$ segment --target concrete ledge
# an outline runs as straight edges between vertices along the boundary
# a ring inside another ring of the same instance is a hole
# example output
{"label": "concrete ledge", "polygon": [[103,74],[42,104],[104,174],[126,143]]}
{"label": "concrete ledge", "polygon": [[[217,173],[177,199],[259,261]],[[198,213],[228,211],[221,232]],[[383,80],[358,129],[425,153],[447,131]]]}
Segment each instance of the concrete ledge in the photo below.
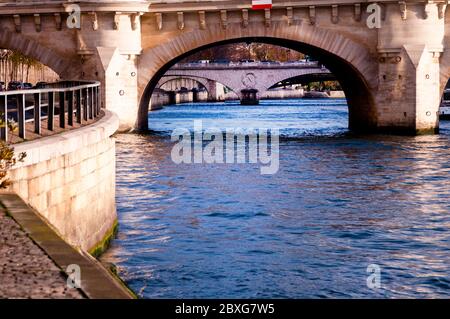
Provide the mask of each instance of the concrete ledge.
{"label": "concrete ledge", "polygon": [[78,129],[39,139],[14,145],[14,149],[16,153],[26,152],[27,156],[24,162],[18,164],[13,168],[15,169],[31,165],[74,152],[82,148],[99,142],[106,139],[115,133],[119,127],[119,119],[116,114],[107,110],[102,110],[105,114],[99,121],[87,126]]}
{"label": "concrete ledge", "polygon": [[130,299],[134,298],[133,293],[129,290],[111,274],[96,260],[89,255],[78,251],[68,244],[52,230],[52,228],[40,218],[36,212],[32,209],[16,194],[7,193],[5,194],[0,194],[0,200],[6,210],[11,216],[24,230],[33,241],[46,252],[46,253],[64,273],[69,265],[75,264],[80,266],[81,270],[81,289],[88,298],[95,299]]}

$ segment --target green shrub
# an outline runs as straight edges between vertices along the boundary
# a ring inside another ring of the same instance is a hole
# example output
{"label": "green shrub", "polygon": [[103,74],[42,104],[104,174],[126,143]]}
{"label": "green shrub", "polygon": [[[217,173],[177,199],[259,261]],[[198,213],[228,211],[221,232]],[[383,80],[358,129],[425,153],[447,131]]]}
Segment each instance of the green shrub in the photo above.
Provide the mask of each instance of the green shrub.
{"label": "green shrub", "polygon": [[[10,143],[0,140],[0,189],[8,187],[11,183],[7,177],[8,171],[13,168],[14,165],[18,162],[23,162],[27,154],[23,152],[16,156],[15,155],[14,148]],[[7,130],[13,132],[16,128],[16,124],[13,120],[8,120],[5,124],[5,121],[0,119],[0,128],[6,127]]]}

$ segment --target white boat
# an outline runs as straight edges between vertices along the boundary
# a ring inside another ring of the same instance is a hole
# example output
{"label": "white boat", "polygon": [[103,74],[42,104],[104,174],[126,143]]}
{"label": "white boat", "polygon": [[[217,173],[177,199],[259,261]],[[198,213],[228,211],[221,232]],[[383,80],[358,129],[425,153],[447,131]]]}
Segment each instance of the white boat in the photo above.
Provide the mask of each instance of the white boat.
{"label": "white boat", "polygon": [[439,113],[440,115],[440,119],[450,119],[450,89],[445,89],[444,92],[441,102]]}

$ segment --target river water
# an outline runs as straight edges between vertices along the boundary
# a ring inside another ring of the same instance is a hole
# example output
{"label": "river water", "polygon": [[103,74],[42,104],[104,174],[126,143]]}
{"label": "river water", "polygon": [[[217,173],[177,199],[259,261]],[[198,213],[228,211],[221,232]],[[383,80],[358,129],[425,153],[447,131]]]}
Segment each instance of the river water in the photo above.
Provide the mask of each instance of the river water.
{"label": "river water", "polygon": [[[347,131],[347,109],[345,100],[286,100],[282,101],[264,101],[258,106],[241,106],[234,102],[211,104],[188,104],[169,107],[149,114],[149,122],[153,132],[147,135],[117,135],[117,206],[120,230],[110,249],[101,259],[117,265],[120,276],[143,298],[297,298],[450,297],[450,124],[441,123],[441,135],[412,137],[372,136],[356,136]],[[170,132],[175,128],[192,128],[194,119],[203,119],[203,127],[267,127],[280,129],[279,170],[275,175],[260,175],[260,164],[174,164],[170,155],[174,143],[170,139]],[[379,288],[367,285],[369,264],[377,270],[375,274]]]}

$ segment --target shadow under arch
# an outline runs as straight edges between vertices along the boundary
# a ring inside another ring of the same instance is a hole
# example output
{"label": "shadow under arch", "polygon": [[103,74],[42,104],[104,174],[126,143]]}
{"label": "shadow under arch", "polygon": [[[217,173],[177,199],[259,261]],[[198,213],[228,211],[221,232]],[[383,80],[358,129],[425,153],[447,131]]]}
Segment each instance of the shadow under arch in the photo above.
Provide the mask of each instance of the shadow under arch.
{"label": "shadow under arch", "polygon": [[[197,47],[181,54],[169,61],[159,68],[147,84],[141,96],[139,107],[137,122],[137,128],[140,130],[148,130],[148,107],[151,95],[159,80],[171,67],[181,60],[195,53],[215,46],[227,44],[243,42],[252,43],[263,43],[281,46],[307,54],[316,58],[329,70],[335,75],[345,93],[349,110],[349,129],[362,132],[371,130],[376,128],[377,123],[376,119],[377,115],[371,90],[374,85],[373,76],[377,76],[373,72],[365,77],[354,65],[336,54],[316,46],[295,40],[275,37],[261,36],[253,37],[240,37],[208,43]],[[367,76],[373,77],[368,81]],[[346,38],[339,36],[344,41]]]}
{"label": "shadow under arch", "polygon": [[53,70],[56,73],[63,79],[64,78],[69,79],[72,74],[79,74],[80,65],[73,60],[60,55],[53,50],[43,45],[38,42],[19,33],[10,31],[6,28],[0,30],[0,48],[17,51],[24,55],[34,59]]}
{"label": "shadow under arch", "polygon": [[303,85],[307,84],[307,83],[323,81],[337,81],[337,77],[333,74],[317,73],[312,73],[308,74],[286,78],[280,81],[275,82],[272,86],[270,86],[268,90],[282,87],[287,84],[288,81],[290,83],[288,84],[298,85],[302,84]]}
{"label": "shadow under arch", "polygon": [[160,79],[164,81],[159,81],[157,87],[155,88],[160,88],[164,86],[166,84],[170,82],[175,81],[180,79],[184,79],[191,80],[201,85],[207,90],[207,88],[205,84],[200,78],[192,76],[181,76],[171,75],[166,77],[169,79],[165,79],[165,77],[164,77]]}

